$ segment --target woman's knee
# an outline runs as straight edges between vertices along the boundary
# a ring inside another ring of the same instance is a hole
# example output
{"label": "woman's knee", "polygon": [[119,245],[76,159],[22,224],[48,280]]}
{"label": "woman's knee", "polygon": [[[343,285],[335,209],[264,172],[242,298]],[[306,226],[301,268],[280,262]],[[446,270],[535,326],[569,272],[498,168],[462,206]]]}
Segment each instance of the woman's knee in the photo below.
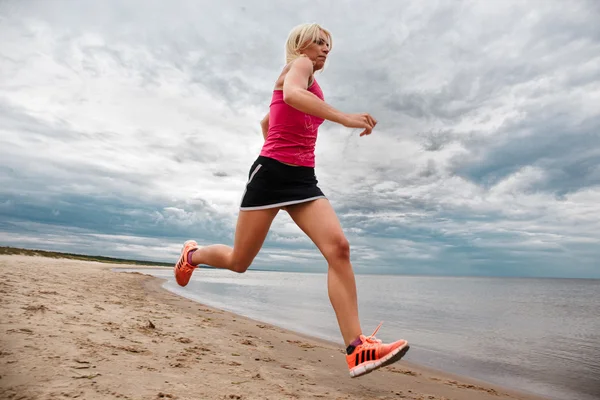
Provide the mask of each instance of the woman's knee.
{"label": "woman's knee", "polygon": [[344,235],[336,235],[330,242],[327,246],[326,250],[324,255],[328,262],[330,263],[338,261],[348,261],[350,258],[350,246],[348,241]]}
{"label": "woman's knee", "polygon": [[251,260],[249,263],[247,260],[236,260],[234,259],[231,265],[231,266],[230,270],[234,272],[241,273],[245,273],[251,264]]}

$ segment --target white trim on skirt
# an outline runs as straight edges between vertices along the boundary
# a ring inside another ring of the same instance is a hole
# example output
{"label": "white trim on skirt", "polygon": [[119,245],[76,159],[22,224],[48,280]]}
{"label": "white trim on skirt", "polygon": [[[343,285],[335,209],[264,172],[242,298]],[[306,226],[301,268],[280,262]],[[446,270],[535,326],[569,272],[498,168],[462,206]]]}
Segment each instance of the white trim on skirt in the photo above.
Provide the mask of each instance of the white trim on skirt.
{"label": "white trim on skirt", "polygon": [[251,174],[248,181],[247,182],[246,187],[243,193],[241,202],[243,202],[243,200],[247,192],[247,188],[250,183],[256,174],[260,169],[262,166],[262,164],[258,164],[257,166]]}
{"label": "white trim on skirt", "polygon": [[326,196],[317,196],[313,197],[299,200],[296,200],[279,203],[261,206],[249,207],[240,207],[240,210],[244,211],[259,210],[274,208],[278,207],[282,207],[295,204],[298,204],[315,200],[322,198],[326,198]]}

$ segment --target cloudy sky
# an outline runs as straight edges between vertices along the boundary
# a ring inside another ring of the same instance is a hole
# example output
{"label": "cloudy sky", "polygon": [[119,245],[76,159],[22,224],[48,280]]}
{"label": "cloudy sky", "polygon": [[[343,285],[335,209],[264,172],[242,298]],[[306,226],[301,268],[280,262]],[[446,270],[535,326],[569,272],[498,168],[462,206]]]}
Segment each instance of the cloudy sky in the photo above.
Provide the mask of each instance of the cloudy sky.
{"label": "cloudy sky", "polygon": [[[552,1],[361,1],[220,1],[179,0],[170,2],[141,0],[68,1],[1,0],[0,11],[0,245],[174,262],[184,239],[195,238],[200,244],[232,243],[239,203],[250,166],[263,145],[259,122],[268,109],[272,87],[284,63],[283,44],[291,27],[303,22],[319,22],[333,32],[333,48],[325,71],[317,77],[329,103],[345,112],[371,112],[380,122],[371,137],[327,122],[320,129],[317,147],[317,178],[339,216],[351,244],[353,262],[357,273],[589,277],[600,277],[600,23],[600,3],[594,0]],[[290,270],[326,271],[326,266],[318,251],[282,211],[253,267]]]}

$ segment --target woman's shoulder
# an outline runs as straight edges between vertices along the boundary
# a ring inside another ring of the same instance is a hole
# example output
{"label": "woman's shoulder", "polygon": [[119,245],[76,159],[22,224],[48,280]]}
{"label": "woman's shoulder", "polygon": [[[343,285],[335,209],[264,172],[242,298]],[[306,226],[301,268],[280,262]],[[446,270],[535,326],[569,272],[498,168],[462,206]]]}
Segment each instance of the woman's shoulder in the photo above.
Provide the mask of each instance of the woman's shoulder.
{"label": "woman's shoulder", "polygon": [[[300,55],[300,56],[292,60],[288,63],[284,65],[275,85],[275,90],[282,90],[285,77],[295,63],[303,64],[307,66],[310,65],[312,68],[312,61],[305,55]],[[314,80],[314,74],[311,73],[309,80],[307,84],[307,88],[313,84]]]}

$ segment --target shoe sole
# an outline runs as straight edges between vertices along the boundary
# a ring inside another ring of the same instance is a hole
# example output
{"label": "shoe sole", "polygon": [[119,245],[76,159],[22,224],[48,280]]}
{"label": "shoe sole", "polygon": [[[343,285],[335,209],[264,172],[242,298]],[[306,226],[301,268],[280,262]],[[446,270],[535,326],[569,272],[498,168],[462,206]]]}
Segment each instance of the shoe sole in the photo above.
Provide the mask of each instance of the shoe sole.
{"label": "shoe sole", "polygon": [[351,378],[354,378],[368,374],[380,368],[391,364],[399,360],[407,353],[410,347],[407,343],[406,345],[395,350],[381,359],[376,361],[363,364],[354,368],[349,372]]}

